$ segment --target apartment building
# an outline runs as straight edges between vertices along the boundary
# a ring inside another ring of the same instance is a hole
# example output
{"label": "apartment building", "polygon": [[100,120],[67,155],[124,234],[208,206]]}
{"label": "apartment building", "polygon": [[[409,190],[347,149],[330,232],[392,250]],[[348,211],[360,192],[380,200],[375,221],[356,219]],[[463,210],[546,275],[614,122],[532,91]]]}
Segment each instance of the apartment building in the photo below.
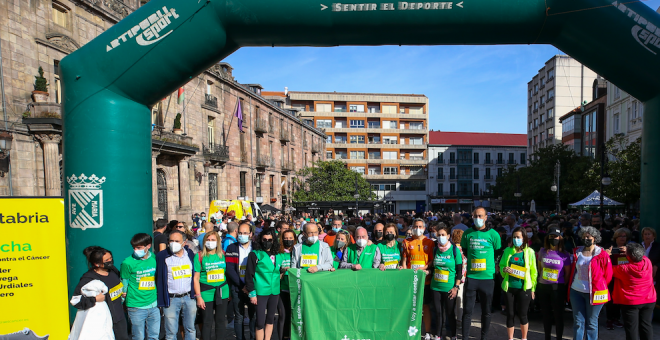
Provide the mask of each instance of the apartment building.
{"label": "apartment building", "polygon": [[526,166],[527,158],[527,135],[523,134],[452,132],[430,131],[428,148],[429,156],[429,176],[427,189],[430,207],[434,211],[451,211],[470,210],[477,206],[488,207],[491,187],[508,166],[521,167]]}
{"label": "apartment building", "polygon": [[600,159],[600,155],[602,147],[606,140],[606,104],[608,101],[607,88],[608,90],[608,82],[599,77],[593,84],[593,94],[590,102],[580,106],[561,116],[558,121],[562,124],[562,143],[566,145],[578,155]]}
{"label": "apartment building", "polygon": [[534,152],[541,148],[554,144],[561,143],[562,127],[558,119],[561,115],[570,111],[579,106],[586,100],[590,101],[593,81],[597,78],[597,74],[574,59],[566,55],[557,55],[548,60],[528,84],[528,107],[527,130],[528,128],[527,154],[533,157]]}
{"label": "apartment building", "polygon": [[379,198],[389,201],[388,210],[393,212],[422,211],[426,208],[427,151],[428,133],[428,99],[425,95],[405,94],[385,94],[288,91],[286,105],[298,112],[298,117],[308,125],[324,130],[327,136],[326,153],[325,158],[342,160],[351,169],[363,175],[372,186]]}
{"label": "apartment building", "polygon": [[628,143],[633,142],[642,136],[642,125],[644,109],[643,103],[620,89],[615,85],[609,82],[607,88],[609,95],[607,99],[606,118],[606,141],[615,135],[622,134],[628,137]]}

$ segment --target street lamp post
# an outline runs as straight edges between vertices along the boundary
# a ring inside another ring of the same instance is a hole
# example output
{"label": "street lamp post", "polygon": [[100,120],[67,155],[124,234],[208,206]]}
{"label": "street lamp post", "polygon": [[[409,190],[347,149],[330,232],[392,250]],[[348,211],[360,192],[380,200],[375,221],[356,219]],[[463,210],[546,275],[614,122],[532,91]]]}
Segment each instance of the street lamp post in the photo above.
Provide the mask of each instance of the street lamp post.
{"label": "street lamp post", "polygon": [[604,195],[603,190],[604,192],[604,186],[607,186],[611,184],[611,179],[605,170],[606,162],[607,162],[606,155],[606,149],[605,144],[602,144],[601,150],[600,175],[601,179],[600,188],[600,211],[601,221],[604,221],[604,204],[603,199]]}
{"label": "street lamp post", "polygon": [[555,165],[555,167],[554,184],[550,187],[552,192],[556,192],[556,204],[557,214],[560,214],[561,208],[560,198],[559,193],[559,188],[560,168],[560,164],[559,159]]}
{"label": "street lamp post", "polygon": [[517,205],[516,206],[516,210],[519,209],[520,205],[519,200],[522,195],[520,191],[520,177],[521,176],[517,175],[517,186],[516,191],[514,194],[514,195],[516,198]]}
{"label": "street lamp post", "polygon": [[358,174],[356,171],[355,184],[356,184],[354,197],[356,200],[356,204],[355,217],[358,217],[358,200],[360,196],[358,192]]}

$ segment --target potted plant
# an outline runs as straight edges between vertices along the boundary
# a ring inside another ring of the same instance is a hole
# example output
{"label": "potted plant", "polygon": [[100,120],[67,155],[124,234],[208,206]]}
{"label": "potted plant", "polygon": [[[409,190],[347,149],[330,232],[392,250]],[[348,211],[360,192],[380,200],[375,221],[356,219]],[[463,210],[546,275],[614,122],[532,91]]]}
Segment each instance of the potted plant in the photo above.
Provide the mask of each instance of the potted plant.
{"label": "potted plant", "polygon": [[46,78],[42,77],[44,72],[42,67],[40,66],[38,70],[39,76],[35,76],[34,91],[32,91],[32,97],[34,102],[47,102],[49,94],[48,91],[48,86]]}
{"label": "potted plant", "polygon": [[181,128],[181,113],[177,113],[177,114],[174,121],[173,130],[174,133],[180,135],[184,132],[183,131]]}

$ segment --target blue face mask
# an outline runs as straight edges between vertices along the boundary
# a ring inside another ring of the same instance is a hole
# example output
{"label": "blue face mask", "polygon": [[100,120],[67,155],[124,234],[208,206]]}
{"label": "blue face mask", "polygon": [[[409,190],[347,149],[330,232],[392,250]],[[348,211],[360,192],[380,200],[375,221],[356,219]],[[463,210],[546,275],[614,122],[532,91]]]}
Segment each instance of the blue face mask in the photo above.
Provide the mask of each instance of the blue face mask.
{"label": "blue face mask", "polygon": [[341,230],[343,229],[339,228],[332,228],[333,232],[337,233]]}
{"label": "blue face mask", "polygon": [[476,218],[474,220],[475,224],[478,228],[482,228],[484,225],[485,221],[484,219]]}
{"label": "blue face mask", "polygon": [[518,247],[522,246],[523,240],[518,238],[514,238],[513,241],[513,245],[517,247]]}
{"label": "blue face mask", "polygon": [[369,221],[368,221],[364,223],[368,226],[369,226],[373,223]]}
{"label": "blue face mask", "polygon": [[400,223],[397,223],[397,227],[398,229],[402,229],[403,227],[404,226]]}
{"label": "blue face mask", "polygon": [[237,239],[239,243],[244,244],[248,242],[249,240],[249,236],[247,235],[238,235],[238,237]]}
{"label": "blue face mask", "polygon": [[134,253],[136,257],[141,258],[145,256],[146,255],[146,251],[143,249],[139,250],[134,250]]}
{"label": "blue face mask", "polygon": [[203,216],[202,215],[201,220],[205,221],[207,219],[205,218],[207,217]]}

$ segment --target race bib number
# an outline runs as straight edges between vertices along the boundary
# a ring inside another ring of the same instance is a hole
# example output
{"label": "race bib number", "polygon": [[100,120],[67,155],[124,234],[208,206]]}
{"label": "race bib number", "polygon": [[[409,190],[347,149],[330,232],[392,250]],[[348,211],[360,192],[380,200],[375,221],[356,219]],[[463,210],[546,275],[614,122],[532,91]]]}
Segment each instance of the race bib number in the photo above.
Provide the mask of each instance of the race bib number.
{"label": "race bib number", "polygon": [[448,283],[449,275],[449,271],[435,268],[437,269],[434,270],[434,280],[438,282],[444,283]]}
{"label": "race bib number", "polygon": [[399,243],[402,243],[406,238],[406,236],[404,235],[398,235],[397,239]]}
{"label": "race bib number", "polygon": [[301,260],[301,267],[305,268],[306,267],[310,267],[317,266],[318,256],[319,255],[313,254],[303,254]]}
{"label": "race bib number", "polygon": [[609,301],[608,296],[608,290],[603,290],[599,291],[596,291],[593,296],[593,302],[594,304],[599,303],[605,303]]}
{"label": "race bib number", "polygon": [[207,282],[212,283],[225,281],[225,276],[224,269],[216,269],[208,272],[207,273]]}
{"label": "race bib number", "polygon": [[521,279],[523,279],[525,278],[525,274],[527,270],[526,268],[522,267],[512,264],[511,266],[510,264],[511,272],[509,275]]}
{"label": "race bib number", "polygon": [[619,257],[617,260],[617,265],[619,265],[628,264],[629,262],[626,257]]}
{"label": "race bib number", "polygon": [[112,301],[114,301],[120,297],[122,293],[123,284],[120,282],[119,284],[112,288],[109,292],[110,296]]}
{"label": "race bib number", "polygon": [[183,266],[178,266],[172,267],[172,271],[173,279],[176,280],[186,278],[190,278],[192,277],[192,273],[191,266],[189,265],[181,265]]}
{"label": "race bib number", "polygon": [[543,268],[542,277],[544,280],[552,282],[557,282],[558,280],[558,275],[559,271],[555,269],[545,268]]}
{"label": "race bib number", "polygon": [[426,265],[425,261],[411,261],[411,269],[417,269],[425,266]]}
{"label": "race bib number", "polygon": [[139,283],[139,290],[155,290],[155,277],[141,277]]}
{"label": "race bib number", "polygon": [[386,269],[396,269],[398,264],[398,261],[394,260],[390,260],[392,261],[386,261],[384,264],[384,265]]}
{"label": "race bib number", "polygon": [[246,269],[246,265],[240,265],[239,268],[240,276],[241,278],[245,278]]}
{"label": "race bib number", "polygon": [[473,259],[471,262],[471,271],[485,271],[486,269],[486,259]]}

